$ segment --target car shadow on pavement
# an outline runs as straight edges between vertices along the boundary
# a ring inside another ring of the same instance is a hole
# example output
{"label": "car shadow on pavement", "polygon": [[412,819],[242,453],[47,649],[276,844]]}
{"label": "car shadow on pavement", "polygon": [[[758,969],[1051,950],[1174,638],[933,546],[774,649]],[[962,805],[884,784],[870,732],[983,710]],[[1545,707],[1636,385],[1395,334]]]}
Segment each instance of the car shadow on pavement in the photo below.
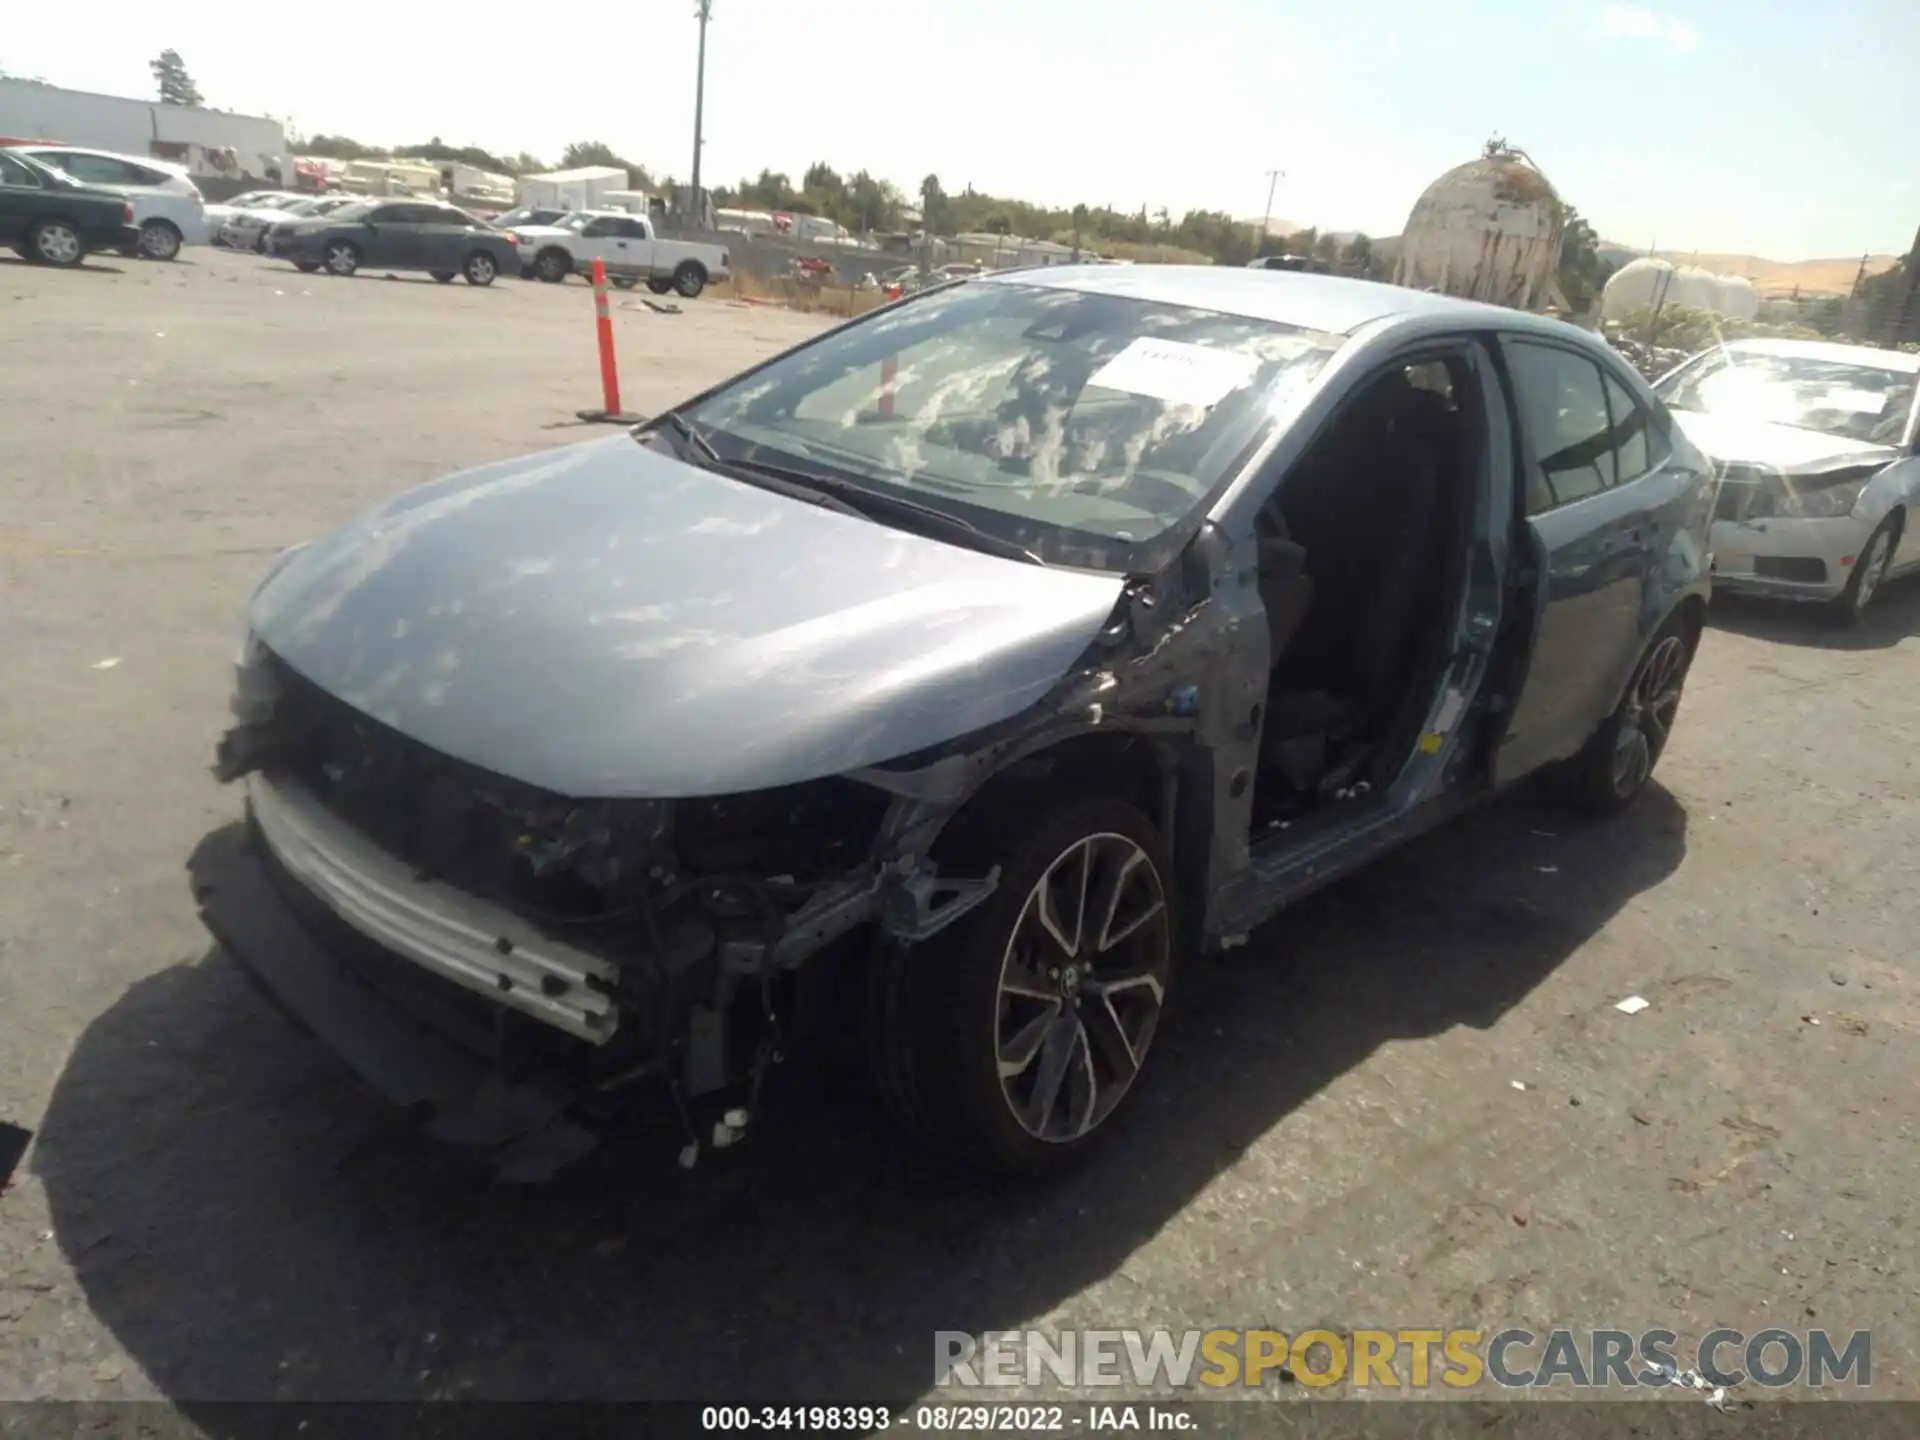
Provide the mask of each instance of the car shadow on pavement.
{"label": "car shadow on pavement", "polygon": [[1891,648],[1920,630],[1920,575],[1908,575],[1888,583],[1873,596],[1857,624],[1847,624],[1829,606],[1731,593],[1715,594],[1709,612],[1709,624],[1715,628],[1781,644],[1842,651]]}
{"label": "car shadow on pavement", "polygon": [[[1577,822],[1523,792],[1463,818],[1292,910],[1245,947],[1189,969],[1136,1112],[1083,1167],[1026,1190],[957,1172],[902,1138],[862,1089],[817,1073],[788,1073],[743,1146],[679,1170],[676,1133],[628,1130],[541,1188],[492,1186],[470,1156],[420,1137],[266,1004],[219,951],[140,981],[83,1032],[50,1100],[35,1155],[58,1239],[94,1310],[163,1394],[177,1401],[492,1398],[907,1401],[932,1385],[933,1331],[1006,1329],[1034,1321],[1119,1269],[1218,1176],[1312,1096],[1389,1043],[1495,1024],[1628,901],[1672,874],[1686,852],[1686,812],[1657,784],[1629,812],[1600,823]],[[1206,1287],[1198,1268],[1153,1281],[1162,1295]],[[200,850],[240,843],[234,825],[207,837]],[[209,1405],[197,1420],[221,1434],[223,1412]]]}
{"label": "car shadow on pavement", "polygon": [[[124,269],[118,266],[100,263],[91,259],[87,259],[71,269],[79,271],[107,274],[125,274]],[[27,259],[10,255],[0,255],[0,266],[28,269],[43,270],[49,267]]]}

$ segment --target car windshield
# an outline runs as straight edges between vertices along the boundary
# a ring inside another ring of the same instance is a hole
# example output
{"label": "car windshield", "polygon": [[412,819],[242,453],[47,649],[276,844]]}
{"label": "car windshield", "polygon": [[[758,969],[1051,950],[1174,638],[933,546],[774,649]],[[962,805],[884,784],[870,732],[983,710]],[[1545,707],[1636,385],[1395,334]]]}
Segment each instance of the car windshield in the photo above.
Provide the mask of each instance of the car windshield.
{"label": "car windshield", "polygon": [[582,212],[576,212],[564,216],[555,222],[558,227],[571,231],[578,232],[595,217]]}
{"label": "car windshield", "polygon": [[1832,358],[1729,348],[1663,381],[1658,392],[1669,408],[1784,425],[1862,441],[1893,444],[1901,438],[1914,397],[1916,376],[1914,372]]}
{"label": "car windshield", "polygon": [[1342,342],[1338,337],[1259,319],[1037,284],[988,282],[935,291],[784,357],[682,411],[723,459],[824,473],[886,497],[935,508],[1052,563],[1121,571],[1144,568],[1144,556],[1217,493],[1270,425],[1282,402],[1310,382]]}

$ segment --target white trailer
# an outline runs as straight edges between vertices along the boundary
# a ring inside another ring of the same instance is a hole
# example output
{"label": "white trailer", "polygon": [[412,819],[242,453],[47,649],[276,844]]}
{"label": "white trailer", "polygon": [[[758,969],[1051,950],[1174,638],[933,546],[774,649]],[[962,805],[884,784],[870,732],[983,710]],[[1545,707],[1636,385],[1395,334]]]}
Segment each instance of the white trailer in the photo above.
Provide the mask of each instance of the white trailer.
{"label": "white trailer", "polygon": [[575,169],[520,177],[516,186],[516,203],[521,206],[578,210],[599,208],[602,198],[610,192],[630,190],[630,176],[625,170],[613,167],[582,167]]}
{"label": "white trailer", "polygon": [[492,207],[506,208],[514,203],[516,193],[515,180],[511,177],[457,162],[443,162],[440,166],[442,185],[456,205],[461,203]]}

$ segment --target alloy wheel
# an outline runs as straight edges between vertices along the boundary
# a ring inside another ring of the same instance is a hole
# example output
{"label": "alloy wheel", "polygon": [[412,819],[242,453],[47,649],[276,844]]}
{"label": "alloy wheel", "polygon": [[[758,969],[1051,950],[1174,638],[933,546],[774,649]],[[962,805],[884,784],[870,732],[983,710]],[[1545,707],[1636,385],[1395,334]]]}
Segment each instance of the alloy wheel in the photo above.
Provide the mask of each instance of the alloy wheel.
{"label": "alloy wheel", "polygon": [[1623,704],[1612,759],[1612,779],[1616,793],[1624,796],[1634,793],[1646,782],[1670,735],[1679,705],[1687,667],[1687,644],[1681,635],[1669,635],[1661,640],[1644,660]]}
{"label": "alloy wheel", "polygon": [[1866,554],[1858,560],[1853,605],[1855,612],[1864,610],[1875,592],[1885,570],[1891,546],[1891,533],[1883,529],[1875,533]]}
{"label": "alloy wheel", "polygon": [[358,257],[352,246],[344,242],[337,242],[327,248],[326,257],[326,267],[332,273],[338,276],[351,276],[357,268]]}
{"label": "alloy wheel", "polygon": [[494,263],[488,256],[476,254],[469,259],[466,268],[466,278],[473,284],[483,286],[491,283],[497,273]]}
{"label": "alloy wheel", "polygon": [[169,225],[158,223],[150,223],[141,229],[139,236],[139,251],[149,259],[160,261],[173,260],[180,250],[180,237]]}
{"label": "alloy wheel", "polygon": [[81,244],[77,232],[64,222],[49,222],[40,227],[34,237],[35,246],[42,259],[53,265],[73,265],[81,258]]}
{"label": "alloy wheel", "polygon": [[1002,1096],[1017,1121],[1035,1139],[1057,1143],[1081,1139],[1109,1117],[1133,1085],[1158,1026],[1172,963],[1172,934],[1164,882],[1150,856],[1133,839],[1103,832],[1077,841],[1053,861],[1030,890],[1004,950],[997,992],[995,1045]]}

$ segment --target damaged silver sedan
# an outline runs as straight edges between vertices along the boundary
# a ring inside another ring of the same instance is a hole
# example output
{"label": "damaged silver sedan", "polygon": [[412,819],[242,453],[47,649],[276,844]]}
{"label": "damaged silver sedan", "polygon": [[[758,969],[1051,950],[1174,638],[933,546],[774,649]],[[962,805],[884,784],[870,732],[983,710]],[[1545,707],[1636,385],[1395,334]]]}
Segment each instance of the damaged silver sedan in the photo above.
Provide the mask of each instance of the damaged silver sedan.
{"label": "damaged silver sedan", "polygon": [[1619,809],[1641,792],[1670,734],[1707,600],[1710,470],[1638,375],[1568,326],[1396,288],[1301,274],[1093,266],[1009,274],[928,291],[812,340],[621,436],[493,465],[417,489],[276,562],[253,597],[220,775],[245,784],[251,842],[245,863],[199,881],[207,922],[283,1006],[387,1095],[524,1174],[586,1148],[600,1121],[650,1094],[673,1120],[683,1162],[741,1138],[772,1067],[818,1037],[856,1032],[890,1108],[931,1142],[997,1169],[1034,1171],[1105,1135],[1136,1093],[1183,958],[1236,943],[1291,901],[1522,776],[1544,769],[1588,809]]}

